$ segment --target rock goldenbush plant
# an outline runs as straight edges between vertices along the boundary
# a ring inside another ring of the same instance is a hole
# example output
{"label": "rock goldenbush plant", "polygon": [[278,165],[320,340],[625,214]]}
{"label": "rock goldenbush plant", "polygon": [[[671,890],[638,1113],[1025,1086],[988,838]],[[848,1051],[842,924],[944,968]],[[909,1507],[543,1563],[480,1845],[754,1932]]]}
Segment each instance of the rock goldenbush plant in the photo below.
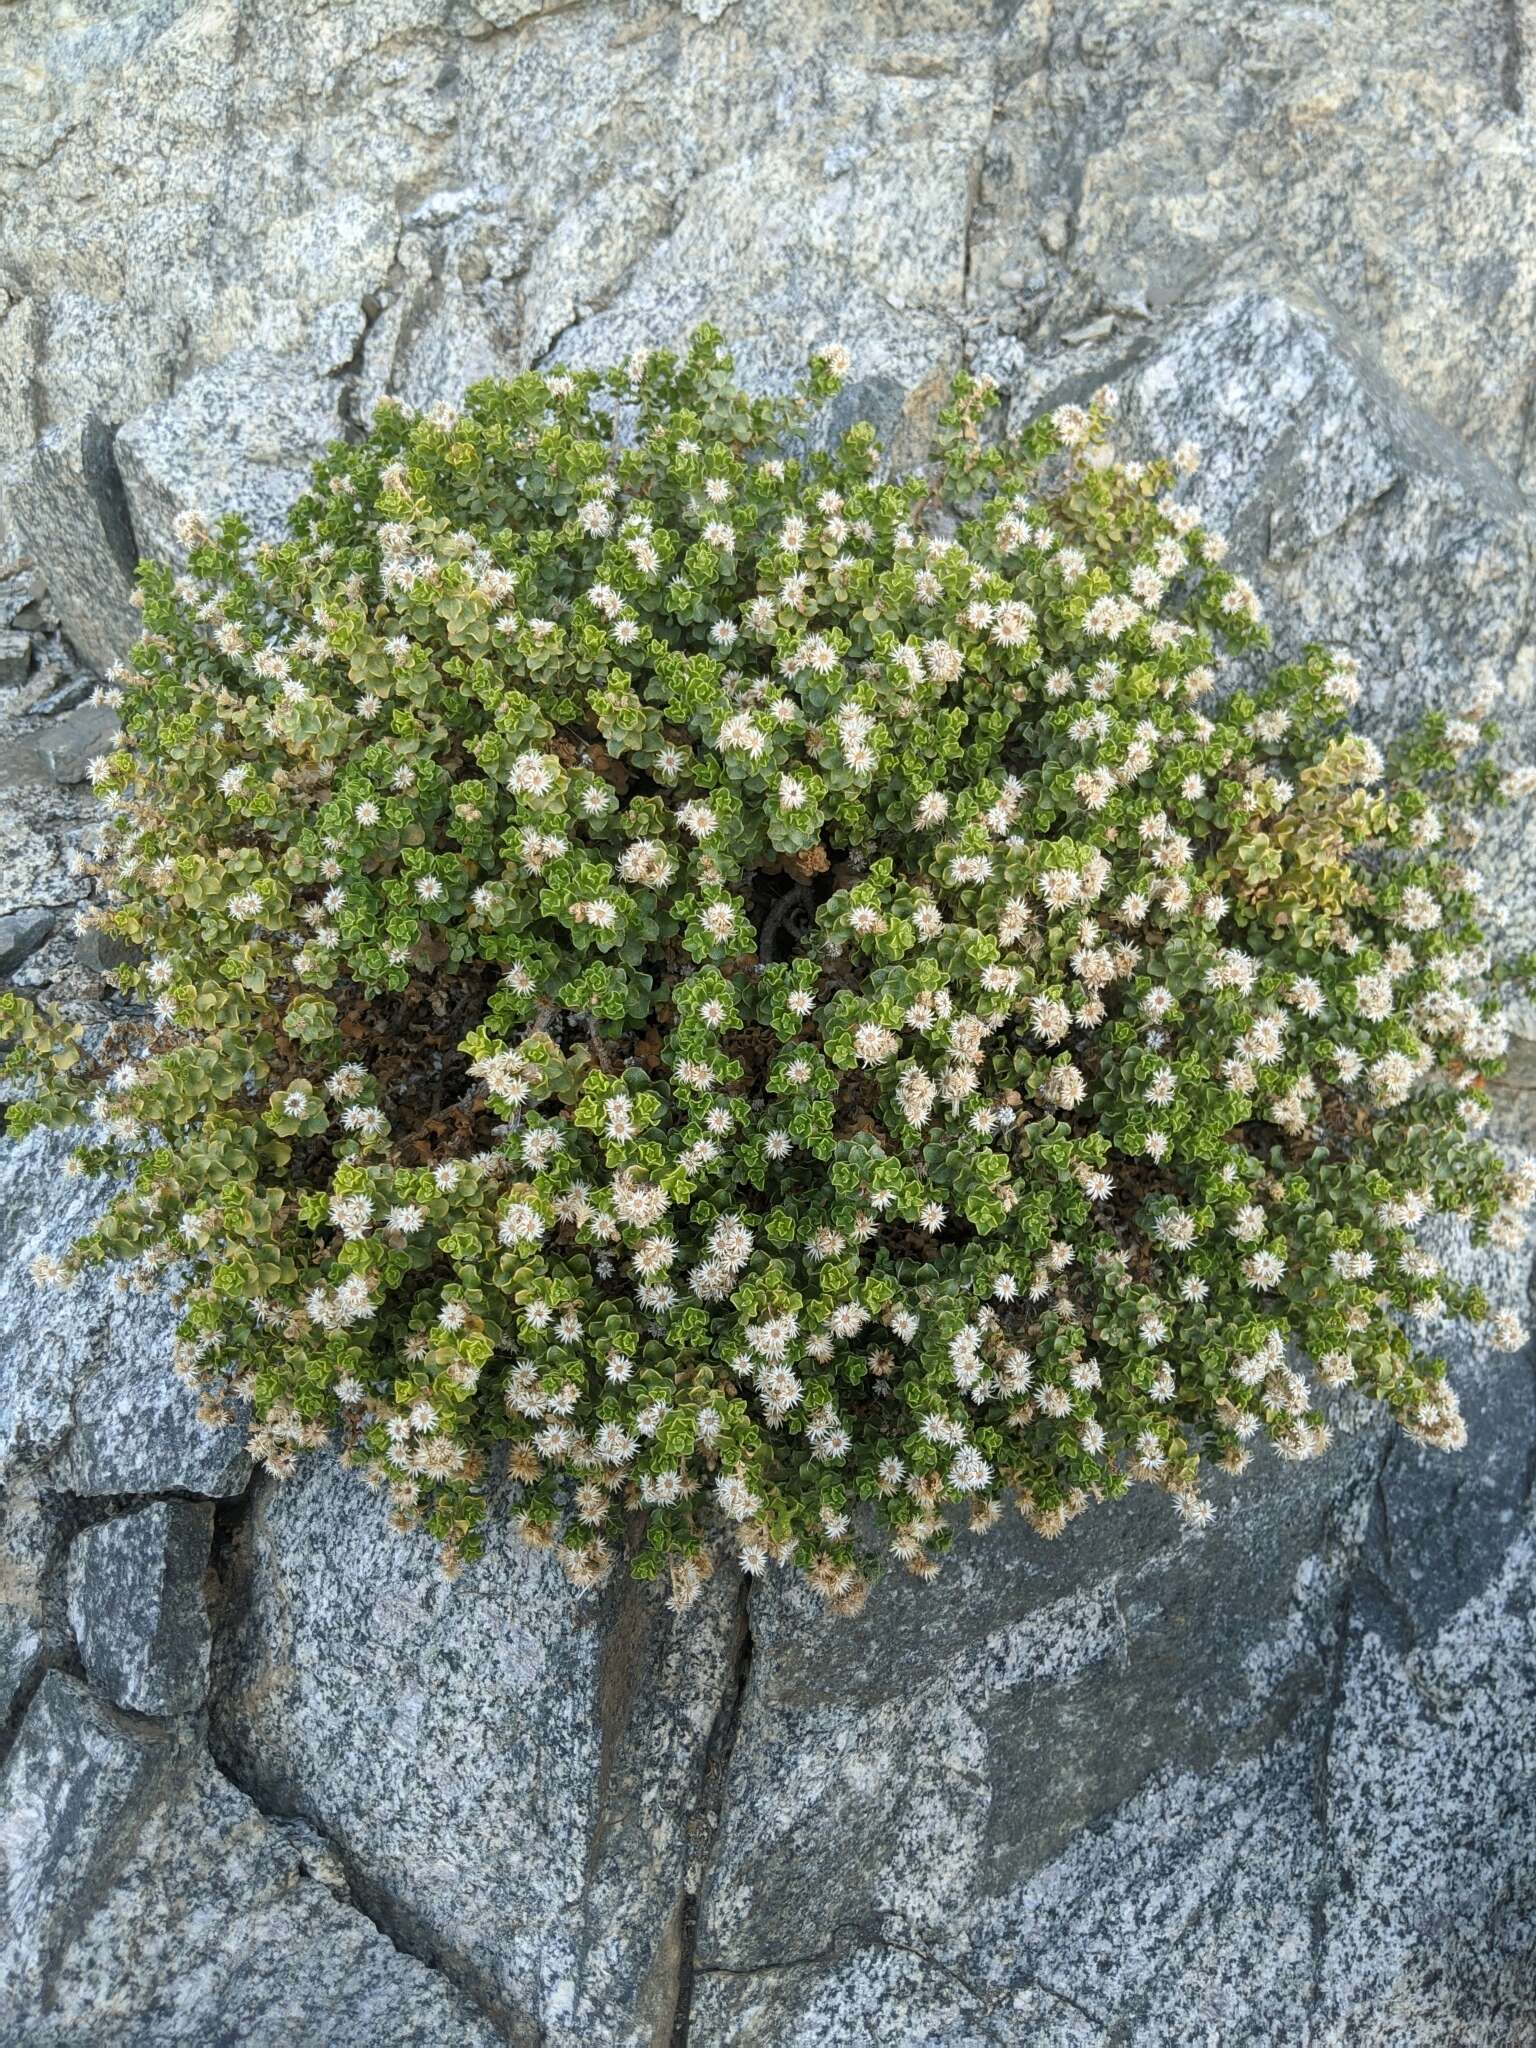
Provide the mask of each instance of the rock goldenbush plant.
{"label": "rock goldenbush plant", "polygon": [[125,737],[92,773],[109,814],[94,867],[129,1009],[106,1033],[6,997],[14,1129],[88,1124],[77,1167],[120,1183],[100,1222],[46,1280],[110,1259],[180,1290],[179,1368],[215,1425],[248,1412],[252,1452],[278,1477],[332,1444],[457,1563],[476,1554],[493,1501],[591,1588],[619,1561],[688,1600],[725,1530],[746,1572],[793,1562],[833,1605],[856,1606],[882,1553],[930,1577],[962,1517],[985,1529],[1011,1498],[1043,1534],[1141,1480],[1202,1523],[1206,1470],[1325,1448],[1324,1387],[1354,1386],[1434,1446],[1465,1436],[1443,1360],[1422,1347],[1443,1318],[1467,1318],[1508,1350],[1524,1333],[1440,1270],[1415,1230],[1437,1212],[1465,1219],[1474,1240],[1517,1241],[1536,1176],[1480,1135],[1507,1032],[1471,854],[1481,808],[1528,793],[1530,777],[1497,765],[1486,704],[1434,717],[1383,752],[1348,726],[1360,685],[1348,656],[1319,646],[1267,674],[1257,598],[1179,490],[1197,460],[1117,461],[1109,392],[996,438],[985,382],[958,378],[930,468],[891,477],[866,426],[819,452],[813,422],[847,365],[829,348],[787,400],[748,398],[710,330],[682,357],[647,353],[608,373],[526,374],[421,413],[386,400],[358,444],[332,448],[279,545],[186,519],[189,571],[141,570],[144,636],[109,682]]}

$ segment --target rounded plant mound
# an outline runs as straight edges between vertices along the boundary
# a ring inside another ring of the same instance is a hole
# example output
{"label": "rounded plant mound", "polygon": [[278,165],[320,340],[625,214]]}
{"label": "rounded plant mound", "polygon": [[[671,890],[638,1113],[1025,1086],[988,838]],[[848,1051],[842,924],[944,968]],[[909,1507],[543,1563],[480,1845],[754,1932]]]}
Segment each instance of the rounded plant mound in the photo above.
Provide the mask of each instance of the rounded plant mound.
{"label": "rounded plant mound", "polygon": [[104,1036],[7,998],[12,1071],[32,1080],[11,1125],[90,1123],[78,1165],[124,1185],[54,1279],[106,1257],[175,1283],[184,1308],[178,1363],[214,1424],[248,1404],[253,1452],[277,1476],[331,1444],[457,1561],[475,1555],[494,1506],[592,1587],[620,1560],[689,1599],[726,1531],[745,1571],[792,1561],[832,1603],[856,1606],[883,1552],[929,1577],[962,1515],[984,1529],[1011,1497],[1042,1533],[1140,1479],[1200,1523],[1207,1465],[1241,1470],[1256,1442],[1304,1459],[1328,1443],[1319,1387],[1351,1383],[1433,1445],[1464,1437],[1443,1362],[1418,1350],[1415,1325],[1489,1315],[1481,1294],[1443,1279],[1414,1227],[1438,1210],[1508,1242],[1536,1179],[1487,1143],[1482,1083],[1506,1046],[1468,853],[1478,807],[1526,792],[1491,756],[1484,707],[1434,718],[1385,756],[1346,724],[1360,687],[1347,656],[1318,648],[1244,689],[1222,674],[1229,655],[1259,673],[1259,605],[1176,487],[1196,458],[1117,463],[1107,445],[1112,393],[989,440],[990,387],[959,378],[929,471],[890,478],[867,427],[816,453],[808,424],[846,366],[828,349],[789,400],[749,399],[707,329],[684,357],[646,354],[609,373],[523,375],[422,414],[386,402],[360,443],[331,450],[278,546],[186,521],[191,572],[141,571],[144,636],[111,683],[126,737],[92,773],[105,803],[100,922],[135,954],[118,978],[130,1012]]}

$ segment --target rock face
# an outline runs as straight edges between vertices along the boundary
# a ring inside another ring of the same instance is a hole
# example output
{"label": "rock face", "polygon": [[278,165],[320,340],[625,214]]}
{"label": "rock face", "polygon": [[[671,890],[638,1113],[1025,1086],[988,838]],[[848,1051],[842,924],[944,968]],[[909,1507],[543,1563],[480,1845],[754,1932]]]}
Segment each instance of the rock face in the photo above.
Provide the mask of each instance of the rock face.
{"label": "rock face", "polygon": [[95,1690],[115,1705],[146,1715],[165,1716],[196,1710],[207,1690],[210,1637],[202,1584],[212,1532],[212,1508],[206,1503],[158,1501],[83,1531],[71,1547],[67,1574],[68,1618],[85,1672]]}
{"label": "rock face", "polygon": [[239,2042],[246,2048],[292,2048],[293,2043],[344,2038],[418,2048],[450,2041],[468,2048],[492,2048],[504,2038],[434,1973],[405,1955],[307,1870],[290,1834],[266,1820],[214,1766],[191,1723],[152,1724],[115,1714],[70,1676],[53,1671],[35,1697],[4,1774],[7,1827],[0,1853],[9,1936],[0,1964],[9,2038],[39,2048],[55,2043]]}
{"label": "rock face", "polygon": [[0,973],[6,973],[23,962],[44,943],[51,933],[54,921],[51,912],[45,909],[32,909],[12,913],[0,918]]}
{"label": "rock face", "polygon": [[[736,1592],[723,1573],[682,1621],[633,1584],[575,1611],[561,1568],[500,1528],[482,1561],[449,1585],[428,1547],[390,1529],[384,1503],[343,1470],[317,1465],[292,1485],[259,1488],[227,1562],[213,1724],[214,1752],[263,1807],[303,1815],[336,1847],[357,1889],[410,1953],[427,1954],[518,2042],[637,2044],[668,2039],[676,2003],[690,1818],[737,1630]],[[340,1524],[351,1531],[344,1556],[334,1542]]]}
{"label": "rock face", "polygon": [[1529,482],[1529,335],[1536,295],[1528,100],[1531,40],[1506,0],[1418,0],[1390,11],[1356,0],[1327,13],[1287,1],[1236,17],[1223,0],[1177,0],[1151,14],[1135,0],[775,8],[766,0],[595,0],[571,7],[512,0],[350,0],[315,12],[268,0],[256,24],[223,0],[168,0],[136,12],[19,0],[7,18],[37,87],[12,101],[0,169],[8,226],[0,369],[8,521],[49,573],[77,644],[100,660],[121,632],[125,566],[180,502],[276,517],[295,466],[388,386],[423,402],[509,363],[607,355],[717,317],[763,371],[830,337],[856,346],[862,411],[921,420],[947,370],[990,340],[1023,339],[1033,376],[1146,346],[1167,313],[1228,280],[1323,292],[1335,330],[1370,338],[1372,361],[1453,440]]}
{"label": "rock face", "polygon": [[165,1296],[119,1292],[100,1269],[63,1293],[37,1289],[30,1277],[31,1262],[40,1255],[58,1255],[89,1225],[101,1197],[91,1181],[67,1178],[62,1169],[71,1147],[67,1139],[41,1130],[21,1143],[0,1145],[0,1439],[0,1479],[22,1474],[43,1477],[52,1489],[87,1497],[183,1490],[213,1496],[238,1495],[248,1477],[249,1463],[234,1432],[210,1432],[196,1421],[194,1397],[169,1373],[167,1358],[175,1318]]}
{"label": "rock face", "polygon": [[128,601],[138,546],[114,451],[115,432],[94,413],[87,412],[42,432],[28,449],[6,496],[11,539],[49,565],[53,591],[74,642],[86,657],[105,668],[134,636],[136,620]]}
{"label": "rock face", "polygon": [[1536,1851],[1528,1821],[1535,1638],[1526,1580],[1533,1557],[1526,1476],[1536,1433],[1529,1373],[1498,1367],[1462,1374],[1483,1463],[1475,1481],[1368,1424],[1301,1486],[1279,1470],[1250,1483],[1207,1536],[1184,1539],[1129,1511],[1072,1529],[1045,1556],[1022,1535],[988,1539],[956,1573],[941,1614],[929,1617],[896,1587],[882,1588],[856,1624],[832,1632],[791,1593],[753,1598],[753,1659],[699,1923],[691,2040],[786,2043],[1297,2041],[1528,2040],[1536,1928],[1506,1901],[1529,1891]]}
{"label": "rock face", "polygon": [[[1458,1458],[1422,1452],[1347,1408],[1328,1461],[1251,1474],[1210,1531],[1188,1536],[1143,1500],[1097,1514],[1046,1547],[1016,1524],[958,1552],[938,1590],[886,1583],[856,1623],[824,1623],[791,1588],[716,1583],[683,1618],[623,1588],[575,1605],[546,1559],[502,1541],[451,1586],[353,1477],[327,1466],[253,1487],[237,1440],[204,1432],[167,1365],[170,1311],[104,1285],[38,1296],[26,1267],[82,1228],[92,1198],[45,1134],[0,1152],[0,1701],[5,1717],[0,2043],[644,2044],[656,2048],[997,2048],[1289,2041],[1329,2048],[1513,2048],[1536,2043],[1536,1394],[1530,1360],[1455,1358],[1472,1440]],[[856,359],[841,417],[871,416],[902,457],[915,452],[958,363],[994,374],[1015,417],[1113,381],[1131,445],[1202,444],[1201,498],[1264,593],[1282,652],[1321,636],[1359,655],[1373,729],[1497,688],[1506,729],[1536,753],[1530,358],[1536,325],[1536,21],[1526,0],[1233,8],[1220,0],[769,7],[768,0],[346,0],[324,9],[169,0],[138,9],[12,0],[6,34],[27,65],[0,116],[0,973],[80,1002],[101,992],[87,885],[65,867],[91,816],[78,776],[108,730],[70,649],[103,666],[129,643],[134,555],[175,552],[175,514],[237,508],[273,532],[309,458],[390,389],[420,404],[529,361],[602,361],[714,318],[759,382],[833,338]],[[1536,851],[1528,815],[1490,830],[1479,859],[1508,943],[1536,944]],[[1530,1143],[1536,1072],[1517,1073],[1497,1105],[1502,1128]],[[1491,1277],[1502,1302],[1526,1302],[1530,1259],[1512,1254]]]}

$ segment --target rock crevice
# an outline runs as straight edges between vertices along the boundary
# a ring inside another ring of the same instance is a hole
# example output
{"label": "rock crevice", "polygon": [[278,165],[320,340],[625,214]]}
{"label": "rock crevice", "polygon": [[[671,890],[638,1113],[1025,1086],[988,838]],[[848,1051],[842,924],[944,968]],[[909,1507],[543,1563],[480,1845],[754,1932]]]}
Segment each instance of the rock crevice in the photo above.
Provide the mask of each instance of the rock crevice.
{"label": "rock crevice", "polygon": [[698,1796],[687,1826],[690,1858],[680,1905],[672,2023],[667,2048],[689,2048],[697,1954],[699,1902],[707,1884],[729,1784],[730,1767],[740,1729],[742,1712],[751,1676],[753,1645],[751,1625],[751,1581],[743,1576],[737,1589],[734,1625],[725,1672],[726,1681],[704,1755],[704,1766]]}

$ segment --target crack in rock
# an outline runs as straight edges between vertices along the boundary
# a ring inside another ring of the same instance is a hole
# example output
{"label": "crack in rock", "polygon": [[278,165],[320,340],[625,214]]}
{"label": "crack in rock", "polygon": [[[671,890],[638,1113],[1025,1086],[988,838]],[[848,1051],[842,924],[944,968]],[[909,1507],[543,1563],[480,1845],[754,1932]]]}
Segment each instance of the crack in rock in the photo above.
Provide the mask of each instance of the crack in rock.
{"label": "crack in rock", "polygon": [[699,1795],[689,1825],[690,1844],[698,1858],[697,1873],[686,1886],[681,1903],[675,2001],[669,2048],[688,2048],[697,1960],[699,1916],[723,1819],[730,1765],[740,1730],[743,1707],[751,1675],[754,1646],[750,1622],[750,1580],[744,1573],[739,1584],[732,1655],[726,1684],[706,1750]]}

